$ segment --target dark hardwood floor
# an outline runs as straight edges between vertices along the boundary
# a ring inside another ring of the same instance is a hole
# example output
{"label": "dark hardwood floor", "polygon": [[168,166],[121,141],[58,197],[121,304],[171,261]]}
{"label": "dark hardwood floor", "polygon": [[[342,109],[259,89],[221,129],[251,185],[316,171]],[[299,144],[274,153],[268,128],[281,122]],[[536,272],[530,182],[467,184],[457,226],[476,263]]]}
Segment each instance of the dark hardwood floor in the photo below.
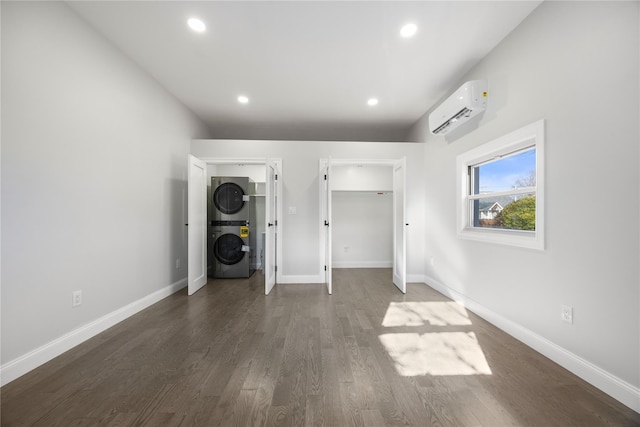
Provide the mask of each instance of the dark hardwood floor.
{"label": "dark hardwood floor", "polygon": [[1,426],[130,426],[258,426],[262,425],[311,426],[493,426],[512,425],[535,426],[640,426],[639,415],[427,286],[411,283],[405,296],[395,289],[387,269],[334,270],[334,295],[328,296],[323,285],[279,285],[265,298],[260,273],[247,280],[214,280],[190,298],[184,289],[1,388]]}

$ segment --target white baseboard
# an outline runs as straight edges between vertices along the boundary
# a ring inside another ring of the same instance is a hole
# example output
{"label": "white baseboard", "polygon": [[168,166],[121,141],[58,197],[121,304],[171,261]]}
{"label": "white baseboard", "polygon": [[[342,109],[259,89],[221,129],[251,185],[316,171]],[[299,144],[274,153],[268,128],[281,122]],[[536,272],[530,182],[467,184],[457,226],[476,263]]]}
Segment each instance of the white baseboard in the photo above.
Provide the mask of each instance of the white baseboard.
{"label": "white baseboard", "polygon": [[187,285],[187,279],[185,278],[99,318],[72,331],[42,346],[0,366],[0,385],[3,386],[76,346],[122,321],[183,288]]}
{"label": "white baseboard", "polygon": [[392,268],[394,262],[390,261],[332,261],[332,267],[337,269],[346,268]]}
{"label": "white baseboard", "polygon": [[471,311],[565,368],[635,411],[640,413],[640,388],[634,386],[539,335],[528,329],[492,311],[461,293],[448,287],[437,280],[425,275],[425,283],[434,289],[466,307]]}
{"label": "white baseboard", "polygon": [[[282,275],[277,278],[277,284],[311,284],[324,283],[324,275]],[[425,283],[425,276],[421,274],[415,275],[407,275],[407,283]],[[366,267],[336,267],[334,264],[334,268],[391,268],[391,266],[387,267],[374,267],[370,266]]]}
{"label": "white baseboard", "polygon": [[407,284],[414,283],[418,283],[422,284],[426,283],[425,275],[421,274],[407,274],[406,280]]}

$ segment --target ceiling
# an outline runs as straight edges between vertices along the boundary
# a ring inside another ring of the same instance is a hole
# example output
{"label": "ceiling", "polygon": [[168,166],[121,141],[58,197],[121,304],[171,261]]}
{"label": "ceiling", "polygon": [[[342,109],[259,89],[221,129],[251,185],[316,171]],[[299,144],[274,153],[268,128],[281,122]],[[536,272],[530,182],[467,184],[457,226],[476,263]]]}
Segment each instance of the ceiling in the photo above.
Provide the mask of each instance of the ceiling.
{"label": "ceiling", "polygon": [[[541,1],[253,1],[70,1],[69,5],[81,16],[210,126],[211,138],[404,141],[412,125],[441,98],[453,90],[456,83],[526,17]],[[197,34],[186,25],[190,17],[200,18],[208,29]],[[417,24],[417,33],[411,38],[400,37],[400,28],[407,23]],[[237,99],[239,95],[248,96],[249,102],[241,105]],[[374,107],[366,103],[372,96],[380,101]]]}

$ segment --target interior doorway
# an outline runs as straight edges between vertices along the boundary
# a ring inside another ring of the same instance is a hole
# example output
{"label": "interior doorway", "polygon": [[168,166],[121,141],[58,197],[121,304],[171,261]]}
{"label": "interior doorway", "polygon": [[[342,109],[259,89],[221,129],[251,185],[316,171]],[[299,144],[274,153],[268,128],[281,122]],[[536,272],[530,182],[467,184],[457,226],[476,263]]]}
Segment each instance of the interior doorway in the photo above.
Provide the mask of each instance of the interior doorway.
{"label": "interior doorway", "polygon": [[[204,200],[209,205],[207,219],[202,220],[202,215],[189,219],[195,223],[190,227],[188,249],[189,265],[194,267],[189,269],[189,283],[197,277],[200,283],[203,270],[210,272],[213,265],[212,256],[216,240],[210,234],[209,219],[213,217],[212,197],[215,190],[211,188],[211,177],[249,177],[255,184],[254,190],[243,196],[257,208],[254,224],[249,224],[251,233],[255,233],[256,238],[252,239],[254,247],[243,246],[242,250],[252,254],[250,258],[253,268],[262,270],[265,278],[265,294],[269,293],[278,281],[277,263],[281,258],[281,243],[278,238],[278,220],[281,216],[282,183],[281,174],[281,159],[231,158],[199,158],[199,162],[204,165],[204,173],[198,168],[198,178],[189,180],[188,207],[196,206],[199,210]],[[206,256],[202,256],[202,239],[207,242],[205,250]],[[198,288],[189,286],[189,296],[204,284],[200,284]]]}
{"label": "interior doorway", "polygon": [[[328,293],[333,293],[332,270],[334,266],[334,260],[340,256],[339,250],[349,251],[351,247],[345,243],[342,233],[346,230],[355,230],[360,224],[356,223],[350,228],[334,222],[334,209],[344,209],[356,195],[363,197],[360,202],[375,203],[385,202],[380,199],[374,201],[371,197],[387,197],[391,196],[392,200],[389,212],[378,212],[380,221],[386,221],[385,226],[391,235],[392,256],[390,262],[393,272],[393,283],[401,292],[406,293],[406,229],[408,225],[406,221],[405,170],[405,159],[378,159],[372,160],[350,159],[331,159],[321,159],[319,165],[321,233],[320,263]],[[373,214],[363,213],[362,222],[370,220]],[[376,267],[382,267],[385,262],[381,261]],[[349,265],[344,263],[339,265],[343,267]],[[374,238],[369,243],[373,244]],[[360,249],[365,248],[360,244]]]}

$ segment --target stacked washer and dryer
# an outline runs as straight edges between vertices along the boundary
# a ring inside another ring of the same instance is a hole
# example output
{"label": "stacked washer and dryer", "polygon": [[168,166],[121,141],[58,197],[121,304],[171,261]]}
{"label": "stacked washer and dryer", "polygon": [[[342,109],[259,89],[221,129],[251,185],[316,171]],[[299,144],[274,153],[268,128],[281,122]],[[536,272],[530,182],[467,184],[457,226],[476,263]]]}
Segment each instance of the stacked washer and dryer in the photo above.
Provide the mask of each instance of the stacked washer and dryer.
{"label": "stacked washer and dryer", "polygon": [[255,196],[255,183],[247,177],[211,177],[211,184],[210,252],[211,266],[211,275],[215,278],[248,278],[254,272],[255,259],[256,237],[252,230],[256,223]]}

